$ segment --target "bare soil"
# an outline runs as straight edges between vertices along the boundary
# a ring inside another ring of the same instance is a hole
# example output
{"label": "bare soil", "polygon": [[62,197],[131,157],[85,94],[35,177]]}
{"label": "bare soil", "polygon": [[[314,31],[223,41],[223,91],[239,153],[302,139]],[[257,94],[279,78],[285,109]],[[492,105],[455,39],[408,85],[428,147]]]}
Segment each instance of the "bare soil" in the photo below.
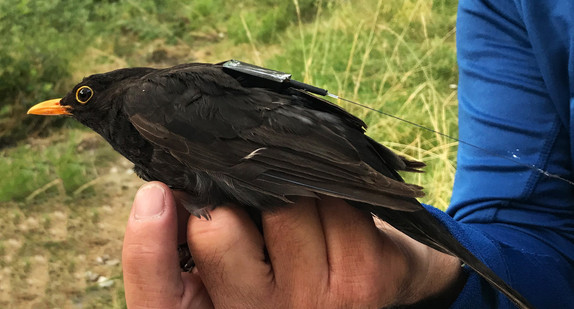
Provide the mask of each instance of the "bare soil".
{"label": "bare soil", "polygon": [[121,250],[124,231],[134,194],[143,183],[131,170],[131,163],[118,155],[117,160],[110,165],[108,170],[90,183],[78,196],[60,195],[56,194],[42,200],[42,196],[25,204],[11,202],[0,206],[0,308],[121,308],[125,306],[121,273]]}

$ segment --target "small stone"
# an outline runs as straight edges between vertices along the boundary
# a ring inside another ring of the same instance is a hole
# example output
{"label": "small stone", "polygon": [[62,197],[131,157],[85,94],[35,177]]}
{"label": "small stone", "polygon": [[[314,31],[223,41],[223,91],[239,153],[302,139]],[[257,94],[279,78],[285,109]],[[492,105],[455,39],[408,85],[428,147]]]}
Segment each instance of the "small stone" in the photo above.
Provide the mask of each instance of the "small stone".
{"label": "small stone", "polygon": [[110,266],[115,266],[121,263],[120,262],[118,259],[111,259],[106,261],[105,260],[105,265]]}
{"label": "small stone", "polygon": [[66,219],[67,216],[66,213],[65,213],[61,211],[54,211],[56,212],[52,212],[54,213],[52,214],[54,218],[59,219]]}
{"label": "small stone", "polygon": [[34,258],[36,264],[37,263],[42,264],[46,263],[46,258],[44,256],[40,255],[36,255],[32,258]]}
{"label": "small stone", "polygon": [[6,243],[11,247],[14,248],[18,248],[22,245],[21,241],[20,241],[16,239],[10,238],[12,239],[8,239]]}
{"label": "small stone", "polygon": [[90,271],[86,271],[85,276],[86,280],[90,282],[95,282],[99,280],[100,276],[99,274],[94,273]]}
{"label": "small stone", "polygon": [[100,276],[97,281],[99,287],[104,288],[110,287],[114,285],[114,283],[113,279],[108,279],[107,277],[101,276]]}
{"label": "small stone", "polygon": [[96,258],[96,262],[99,264],[103,264],[102,265],[106,263],[110,258],[111,257],[107,254],[103,254],[105,255],[99,256]]}

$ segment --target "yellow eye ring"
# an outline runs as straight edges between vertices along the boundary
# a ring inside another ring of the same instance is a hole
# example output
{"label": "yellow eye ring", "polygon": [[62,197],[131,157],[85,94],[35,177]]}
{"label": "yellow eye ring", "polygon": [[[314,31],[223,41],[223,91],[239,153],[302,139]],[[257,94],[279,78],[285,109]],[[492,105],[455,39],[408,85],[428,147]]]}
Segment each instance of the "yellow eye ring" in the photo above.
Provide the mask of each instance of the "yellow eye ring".
{"label": "yellow eye ring", "polygon": [[93,90],[88,86],[81,86],[76,92],[76,99],[79,103],[84,104],[86,103],[92,98],[93,94]]}

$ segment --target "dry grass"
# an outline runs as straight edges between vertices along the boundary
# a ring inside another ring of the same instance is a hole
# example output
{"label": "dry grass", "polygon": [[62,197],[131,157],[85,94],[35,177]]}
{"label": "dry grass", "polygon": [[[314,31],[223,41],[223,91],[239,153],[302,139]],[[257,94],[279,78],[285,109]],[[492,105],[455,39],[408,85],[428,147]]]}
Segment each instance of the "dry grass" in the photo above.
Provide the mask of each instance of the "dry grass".
{"label": "dry grass", "polygon": [[[343,4],[326,17],[319,10],[314,25],[298,24],[298,33],[289,39],[300,42],[288,51],[289,56],[281,57],[294,74],[304,81],[325,87],[341,97],[353,100],[430,129],[426,130],[403,121],[342,101],[336,102],[366,121],[369,126],[367,134],[401,154],[427,163],[426,174],[405,175],[407,181],[414,182],[425,187],[427,195],[422,201],[443,209],[448,206],[454,177],[457,142],[443,135],[457,136],[457,129],[456,72],[454,48],[454,24],[444,25],[444,33],[429,33],[430,24],[437,19],[449,19],[454,22],[454,16],[446,16],[437,12],[432,1],[356,1]],[[300,62],[287,58],[301,56]],[[454,13],[454,7],[449,12]]]}

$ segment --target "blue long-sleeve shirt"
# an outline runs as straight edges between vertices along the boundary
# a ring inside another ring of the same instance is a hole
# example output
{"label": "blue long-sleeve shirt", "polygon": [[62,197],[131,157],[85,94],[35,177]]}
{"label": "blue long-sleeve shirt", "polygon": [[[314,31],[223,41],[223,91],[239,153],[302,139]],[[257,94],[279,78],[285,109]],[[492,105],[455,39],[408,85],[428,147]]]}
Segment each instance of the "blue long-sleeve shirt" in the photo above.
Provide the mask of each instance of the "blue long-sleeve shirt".
{"label": "blue long-sleeve shirt", "polygon": [[[522,165],[463,144],[459,145],[457,170],[451,205],[446,214],[428,208],[443,221],[460,241],[538,308],[574,308],[574,186],[557,179],[548,177],[527,166],[534,166],[573,181],[574,136],[574,0],[544,0],[534,1],[460,0],[457,27],[457,49],[459,69],[459,136],[463,140],[521,163]],[[475,274],[471,273],[465,286],[452,308],[514,308],[513,304]]]}

